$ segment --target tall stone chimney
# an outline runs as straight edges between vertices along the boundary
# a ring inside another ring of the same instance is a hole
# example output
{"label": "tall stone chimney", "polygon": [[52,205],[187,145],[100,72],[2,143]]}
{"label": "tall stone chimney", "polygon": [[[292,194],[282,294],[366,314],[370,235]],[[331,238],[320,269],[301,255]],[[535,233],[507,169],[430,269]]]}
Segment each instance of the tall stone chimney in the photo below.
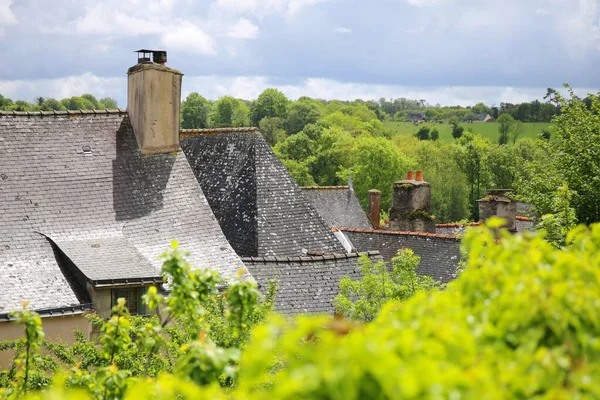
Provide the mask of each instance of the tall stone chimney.
{"label": "tall stone chimney", "polygon": [[417,171],[414,177],[412,171],[408,171],[405,180],[400,181],[393,183],[392,206],[389,213],[389,229],[394,230],[420,232],[435,233],[436,229],[433,217],[431,213],[431,192],[430,183],[423,181],[423,176],[421,171]]}
{"label": "tall stone chimney", "polygon": [[516,222],[517,202],[506,194],[512,190],[508,189],[488,189],[486,196],[478,201],[479,211],[479,217],[480,221],[485,221],[494,216],[502,218],[506,221],[503,227],[512,232],[516,232]]}
{"label": "tall stone chimney", "polygon": [[[150,154],[171,152],[179,149],[181,83],[183,74],[179,71],[165,66],[167,55],[166,51],[150,50],[138,50],[138,64],[128,69],[128,102],[127,109],[130,120],[141,154]],[[152,54],[153,61],[149,60]]]}
{"label": "tall stone chimney", "polygon": [[380,227],[381,191],[375,189],[371,189],[368,191],[369,195],[369,216],[372,225],[374,229],[379,229]]}

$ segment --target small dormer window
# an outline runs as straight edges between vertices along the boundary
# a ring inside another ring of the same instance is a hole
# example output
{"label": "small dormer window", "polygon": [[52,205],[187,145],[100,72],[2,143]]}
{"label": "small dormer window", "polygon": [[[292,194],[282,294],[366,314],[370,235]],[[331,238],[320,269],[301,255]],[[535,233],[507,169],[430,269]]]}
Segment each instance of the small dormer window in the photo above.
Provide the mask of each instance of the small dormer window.
{"label": "small dormer window", "polygon": [[93,154],[92,150],[90,146],[83,146],[82,148],[84,156],[92,156]]}

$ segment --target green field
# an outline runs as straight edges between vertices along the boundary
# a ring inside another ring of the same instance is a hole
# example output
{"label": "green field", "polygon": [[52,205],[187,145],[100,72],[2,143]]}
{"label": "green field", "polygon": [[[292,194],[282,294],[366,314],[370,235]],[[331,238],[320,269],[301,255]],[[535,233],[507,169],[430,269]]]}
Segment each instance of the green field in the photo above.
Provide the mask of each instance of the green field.
{"label": "green field", "polygon": [[[430,127],[437,127],[440,133],[440,140],[444,142],[451,142],[453,138],[451,133],[452,131],[450,124],[442,124],[426,123],[418,126],[408,122],[400,122],[386,121],[384,123],[385,127],[392,129],[399,134],[406,135],[412,135],[416,133],[420,127],[424,125]],[[494,122],[487,122],[485,123],[465,123],[461,124],[466,131],[470,129],[475,133],[487,138],[497,143],[499,136],[498,127],[498,123]],[[537,138],[544,128],[548,127],[550,123],[522,123],[522,132],[518,139],[527,138]]]}

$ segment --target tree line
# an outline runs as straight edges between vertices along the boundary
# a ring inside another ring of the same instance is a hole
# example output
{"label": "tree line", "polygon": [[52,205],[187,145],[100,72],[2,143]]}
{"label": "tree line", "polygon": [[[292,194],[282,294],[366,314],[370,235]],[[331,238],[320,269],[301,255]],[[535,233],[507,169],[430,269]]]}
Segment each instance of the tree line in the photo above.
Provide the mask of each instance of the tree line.
{"label": "tree line", "polygon": [[84,94],[80,96],[74,96],[60,100],[52,98],[36,97],[33,103],[22,100],[13,101],[12,99],[5,97],[0,94],[0,110],[7,111],[50,111],[79,110],[93,110],[116,109],[118,108],[117,102],[113,99],[109,97],[98,99],[94,96],[90,94]]}

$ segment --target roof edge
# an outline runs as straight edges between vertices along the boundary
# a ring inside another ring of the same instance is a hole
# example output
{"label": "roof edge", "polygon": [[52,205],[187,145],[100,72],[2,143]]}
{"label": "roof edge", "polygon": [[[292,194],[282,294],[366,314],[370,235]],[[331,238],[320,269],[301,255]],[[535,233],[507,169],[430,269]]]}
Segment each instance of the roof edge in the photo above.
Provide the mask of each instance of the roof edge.
{"label": "roof edge", "polygon": [[[81,313],[95,310],[93,303],[85,303],[83,304],[53,308],[39,309],[31,310],[38,314],[42,317],[48,317],[61,316],[81,314]],[[11,321],[15,319],[10,316],[10,312],[8,313],[0,313],[0,320]]]}
{"label": "roof edge", "polygon": [[345,190],[350,189],[350,186],[345,185],[347,186],[301,186],[299,187],[303,190]]}
{"label": "roof edge", "polygon": [[453,235],[420,232],[402,231],[397,231],[370,229],[357,228],[343,227],[333,228],[346,232],[366,233],[379,234],[394,235],[411,236],[424,237],[428,238],[445,239],[455,241],[461,241],[461,239]]}
{"label": "roof edge", "polygon": [[4,111],[0,110],[0,116],[25,116],[29,117],[44,116],[62,116],[67,115],[71,116],[82,115],[123,115],[127,113],[126,109],[118,108],[120,109],[89,110],[71,110],[55,111],[57,110],[49,111]]}
{"label": "roof edge", "polygon": [[315,256],[275,256],[253,257],[241,257],[242,261],[251,263],[256,262],[321,262],[325,261],[346,259],[357,258],[362,255],[371,256],[380,256],[380,251],[366,251],[368,252],[346,253],[332,253]]}
{"label": "roof edge", "polygon": [[226,134],[233,133],[250,133],[259,132],[259,129],[256,127],[224,127],[220,128],[214,128],[192,129],[180,129],[180,139],[182,139],[199,136],[210,135]]}
{"label": "roof edge", "polygon": [[127,286],[134,285],[159,283],[163,283],[163,278],[159,275],[153,276],[138,278],[128,278],[112,279],[90,280],[94,287],[106,287]]}

